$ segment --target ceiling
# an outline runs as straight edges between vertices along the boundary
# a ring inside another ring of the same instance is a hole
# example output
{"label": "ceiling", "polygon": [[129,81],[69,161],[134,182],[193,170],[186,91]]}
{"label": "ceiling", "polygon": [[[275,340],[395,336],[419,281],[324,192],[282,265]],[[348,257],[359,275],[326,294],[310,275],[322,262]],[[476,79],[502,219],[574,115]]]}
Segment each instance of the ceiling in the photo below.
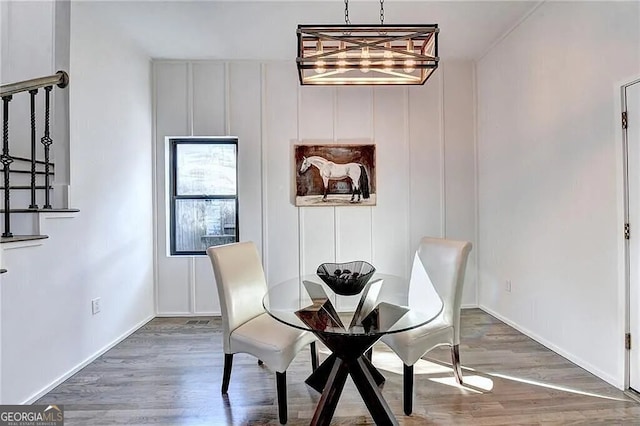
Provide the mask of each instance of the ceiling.
{"label": "ceiling", "polygon": [[[136,45],[150,57],[160,59],[228,59],[291,60],[296,56],[296,28],[298,24],[344,24],[344,1],[225,1],[182,1],[89,1],[72,3],[72,17],[80,17],[107,25],[115,34]],[[441,59],[478,59],[539,4],[539,1],[411,1],[387,0],[384,4],[385,24],[439,24],[439,51]],[[379,23],[380,3],[376,0],[362,0],[349,2],[349,16],[352,24],[364,24]]]}

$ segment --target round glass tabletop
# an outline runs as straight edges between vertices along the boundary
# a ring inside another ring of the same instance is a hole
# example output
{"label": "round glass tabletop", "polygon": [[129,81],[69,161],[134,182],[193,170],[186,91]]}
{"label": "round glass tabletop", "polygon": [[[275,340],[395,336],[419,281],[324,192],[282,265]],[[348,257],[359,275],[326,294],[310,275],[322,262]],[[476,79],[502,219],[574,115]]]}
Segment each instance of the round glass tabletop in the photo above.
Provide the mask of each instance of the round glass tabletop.
{"label": "round glass tabletop", "polygon": [[318,333],[363,336],[375,336],[404,331],[418,327],[431,321],[439,315],[443,308],[441,300],[412,301],[411,308],[408,302],[409,284],[407,279],[393,275],[375,273],[359,294],[348,296],[338,294],[333,291],[315,274],[292,279],[271,287],[263,299],[263,306],[272,317],[281,322],[293,327]]}

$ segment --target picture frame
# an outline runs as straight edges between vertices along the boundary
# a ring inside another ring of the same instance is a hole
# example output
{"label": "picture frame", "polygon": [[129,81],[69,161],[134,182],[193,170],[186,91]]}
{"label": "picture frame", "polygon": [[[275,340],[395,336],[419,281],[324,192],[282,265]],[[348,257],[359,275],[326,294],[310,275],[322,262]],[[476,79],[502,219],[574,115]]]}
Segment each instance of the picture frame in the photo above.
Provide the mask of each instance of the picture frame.
{"label": "picture frame", "polygon": [[353,206],[375,206],[377,201],[376,192],[375,144],[368,143],[358,144],[294,144],[294,154],[296,185],[295,205],[299,207]]}

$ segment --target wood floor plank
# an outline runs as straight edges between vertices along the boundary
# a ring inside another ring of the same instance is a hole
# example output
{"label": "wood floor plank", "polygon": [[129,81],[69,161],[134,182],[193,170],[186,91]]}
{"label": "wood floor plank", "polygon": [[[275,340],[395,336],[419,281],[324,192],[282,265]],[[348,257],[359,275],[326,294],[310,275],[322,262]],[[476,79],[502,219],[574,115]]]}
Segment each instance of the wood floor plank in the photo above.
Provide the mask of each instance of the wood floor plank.
{"label": "wood floor plank", "polygon": [[[402,364],[383,344],[376,345],[373,362],[387,378],[382,392],[400,425],[640,425],[640,403],[493,317],[478,309],[463,310],[460,351],[465,385],[456,384],[450,365],[450,350],[442,347],[431,352],[415,365],[413,416],[404,416],[402,402]],[[223,364],[222,343],[222,326],[219,318],[199,318],[209,324],[187,324],[192,318],[156,318],[36,402],[40,404],[65,404],[65,425],[214,425],[278,425],[275,374],[265,365],[259,366],[255,358],[242,354],[235,355],[228,396],[220,394]],[[304,349],[293,362],[287,372],[289,425],[308,425],[320,395],[303,383],[311,370],[309,352]],[[373,425],[372,420],[353,383],[348,379],[334,417],[333,425]],[[326,348],[320,347],[320,361],[329,356]]]}

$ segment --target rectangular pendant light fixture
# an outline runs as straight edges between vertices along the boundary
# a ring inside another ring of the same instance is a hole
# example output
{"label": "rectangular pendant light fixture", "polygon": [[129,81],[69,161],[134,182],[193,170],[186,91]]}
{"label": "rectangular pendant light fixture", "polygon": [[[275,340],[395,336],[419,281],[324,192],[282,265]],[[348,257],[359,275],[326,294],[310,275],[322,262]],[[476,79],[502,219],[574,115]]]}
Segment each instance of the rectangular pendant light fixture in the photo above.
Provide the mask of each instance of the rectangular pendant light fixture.
{"label": "rectangular pendant light fixture", "polygon": [[297,34],[297,67],[301,85],[422,85],[438,67],[438,24],[429,25],[298,25]]}

